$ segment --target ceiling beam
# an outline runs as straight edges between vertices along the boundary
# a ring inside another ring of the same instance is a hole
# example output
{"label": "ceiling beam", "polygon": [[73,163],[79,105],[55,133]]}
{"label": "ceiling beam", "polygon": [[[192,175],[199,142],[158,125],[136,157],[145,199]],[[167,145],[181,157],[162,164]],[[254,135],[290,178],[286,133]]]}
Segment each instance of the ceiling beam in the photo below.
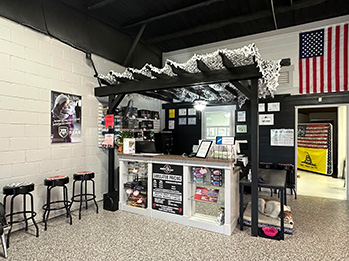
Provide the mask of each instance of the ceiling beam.
{"label": "ceiling beam", "polygon": [[138,43],[145,29],[146,25],[147,24],[143,24],[141,28],[139,30],[132,44],[132,46],[131,46],[129,51],[128,51],[127,55],[123,64],[124,66],[128,66],[128,63]]}
{"label": "ceiling beam", "polygon": [[197,73],[168,78],[169,79],[152,79],[141,81],[132,81],[122,84],[103,87],[95,87],[95,96],[101,97],[113,94],[129,93],[149,91],[170,89],[175,88],[188,87],[206,84],[240,80],[244,80],[256,78],[261,78],[262,76],[255,64],[250,65],[232,68],[230,69],[225,69],[217,70],[209,72],[201,73]]}
{"label": "ceiling beam", "polygon": [[196,9],[201,7],[210,5],[214,3],[223,1],[225,0],[208,0],[210,1],[201,2],[201,3],[190,6],[180,9],[170,12],[160,15],[156,16],[143,20],[130,24],[123,26],[124,29],[130,28],[139,25],[149,23],[158,20],[171,16],[186,12]]}
{"label": "ceiling beam", "polygon": [[238,81],[230,81],[233,85],[247,97],[250,99],[251,97],[251,89],[248,87],[242,84]]}
{"label": "ceiling beam", "polygon": [[225,89],[230,92],[230,93],[236,97],[238,97],[239,96],[237,91],[233,88],[229,86],[226,86]]}
{"label": "ceiling beam", "polygon": [[104,0],[102,1],[89,6],[88,7],[89,10],[94,10],[102,7],[111,3],[115,2],[117,0]]}
{"label": "ceiling beam", "polygon": [[204,63],[204,62],[200,60],[196,60],[198,69],[202,72],[207,72],[212,70]]}
{"label": "ceiling beam", "polygon": [[[146,43],[156,43],[174,39],[190,35],[197,33],[205,32],[216,29],[233,24],[238,23],[240,24],[243,23],[264,18],[272,16],[270,10],[263,10],[245,15],[238,16],[212,23],[202,25],[185,30],[180,31],[176,32],[172,32],[169,34],[157,36],[152,36],[145,40]],[[320,4],[328,0],[304,0],[299,3],[295,4],[292,6],[280,7],[275,10],[275,14],[281,15],[286,12],[293,11],[300,9],[306,8]]]}
{"label": "ceiling beam", "polygon": [[204,85],[203,88],[208,91],[212,93],[218,97],[220,97],[220,93],[214,89],[207,85]]}
{"label": "ceiling beam", "polygon": [[163,101],[172,103],[174,101],[171,98],[163,96],[163,95],[155,93],[143,92],[138,94],[142,95],[156,99],[162,100]]}
{"label": "ceiling beam", "polygon": [[158,93],[164,96],[166,96],[172,99],[180,100],[177,95],[176,96],[173,92],[166,90],[159,90],[155,92]]}

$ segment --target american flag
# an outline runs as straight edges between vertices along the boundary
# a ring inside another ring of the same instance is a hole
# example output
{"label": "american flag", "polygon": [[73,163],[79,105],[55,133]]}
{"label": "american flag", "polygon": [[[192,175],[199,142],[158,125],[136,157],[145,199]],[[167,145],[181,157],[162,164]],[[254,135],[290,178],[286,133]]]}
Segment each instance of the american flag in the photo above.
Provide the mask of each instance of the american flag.
{"label": "american flag", "polygon": [[348,89],[348,23],[346,23],[317,30],[300,33],[299,46],[299,91],[301,94],[308,93],[321,93],[347,91]]}
{"label": "american flag", "polygon": [[329,147],[330,131],[330,124],[307,124],[305,125],[298,125],[298,147],[313,148],[322,149],[326,149]]}

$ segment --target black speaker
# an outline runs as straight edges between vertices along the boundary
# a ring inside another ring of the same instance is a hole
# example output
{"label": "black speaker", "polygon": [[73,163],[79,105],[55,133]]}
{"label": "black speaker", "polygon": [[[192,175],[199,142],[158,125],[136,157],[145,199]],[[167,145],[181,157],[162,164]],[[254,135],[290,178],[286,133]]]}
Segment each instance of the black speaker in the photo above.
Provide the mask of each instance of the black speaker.
{"label": "black speaker", "polygon": [[103,209],[111,211],[115,211],[118,210],[119,196],[117,191],[115,191],[113,192],[107,193],[103,195]]}

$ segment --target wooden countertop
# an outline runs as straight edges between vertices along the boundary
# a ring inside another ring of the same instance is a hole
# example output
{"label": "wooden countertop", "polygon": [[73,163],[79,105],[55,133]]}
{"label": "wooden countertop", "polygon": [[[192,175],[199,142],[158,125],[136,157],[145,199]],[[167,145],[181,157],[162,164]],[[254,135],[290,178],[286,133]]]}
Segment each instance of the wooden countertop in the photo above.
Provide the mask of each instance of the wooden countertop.
{"label": "wooden countertop", "polygon": [[137,154],[126,154],[118,153],[117,156],[122,157],[140,157],[149,158],[174,160],[183,161],[198,161],[209,162],[228,163],[234,163],[235,161],[231,159],[223,159],[207,158],[187,157],[186,157],[179,155],[157,155]]}

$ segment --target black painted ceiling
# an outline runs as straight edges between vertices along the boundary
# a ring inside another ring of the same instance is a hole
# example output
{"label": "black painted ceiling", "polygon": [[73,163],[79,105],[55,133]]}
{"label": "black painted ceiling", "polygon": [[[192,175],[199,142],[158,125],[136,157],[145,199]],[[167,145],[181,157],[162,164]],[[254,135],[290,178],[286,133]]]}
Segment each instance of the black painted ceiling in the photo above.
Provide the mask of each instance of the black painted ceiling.
{"label": "black painted ceiling", "polygon": [[[146,24],[140,39],[142,43],[155,46],[163,52],[171,51],[219,41],[283,28],[349,14],[349,0],[208,0],[204,1],[194,0],[88,0],[59,0],[67,5],[103,22],[133,37],[139,32],[143,24]],[[275,21],[273,15],[274,8]]]}

